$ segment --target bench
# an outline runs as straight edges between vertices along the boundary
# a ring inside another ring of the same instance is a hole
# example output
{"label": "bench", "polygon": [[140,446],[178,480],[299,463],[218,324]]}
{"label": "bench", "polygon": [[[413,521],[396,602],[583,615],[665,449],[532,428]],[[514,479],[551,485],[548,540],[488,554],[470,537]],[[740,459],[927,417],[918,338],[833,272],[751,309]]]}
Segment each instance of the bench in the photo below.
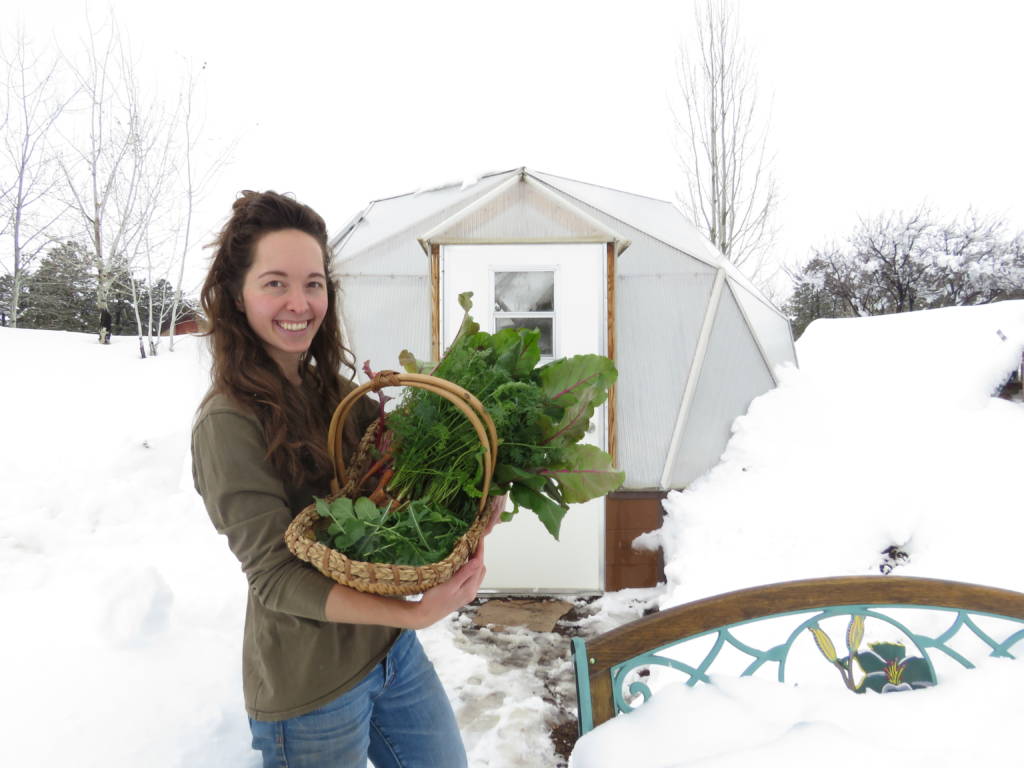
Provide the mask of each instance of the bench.
{"label": "bench", "polygon": [[[690,686],[706,681],[726,648],[733,662],[743,659],[742,677],[776,664],[778,681],[785,682],[790,653],[797,639],[810,637],[827,664],[832,666],[847,687],[860,693],[869,688],[883,692],[938,683],[936,658],[968,668],[975,666],[967,654],[953,645],[965,637],[989,656],[1014,658],[1011,649],[1024,638],[1024,594],[998,588],[928,578],[885,576],[823,578],[771,584],[710,597],[641,618],[589,640],[572,638],[572,654],[575,670],[580,737],[621,712],[629,712],[652,695],[642,675],[659,666],[682,674]],[[761,648],[737,638],[737,630],[770,619],[770,630],[779,637]],[[874,636],[890,631],[902,638],[900,642],[879,642],[863,648],[866,622]],[[703,648],[693,660],[680,659],[681,646],[702,637]],[[917,616],[929,616],[928,621],[914,621]],[[926,625],[918,632],[910,624]],[[919,655],[904,655],[904,648]]]}

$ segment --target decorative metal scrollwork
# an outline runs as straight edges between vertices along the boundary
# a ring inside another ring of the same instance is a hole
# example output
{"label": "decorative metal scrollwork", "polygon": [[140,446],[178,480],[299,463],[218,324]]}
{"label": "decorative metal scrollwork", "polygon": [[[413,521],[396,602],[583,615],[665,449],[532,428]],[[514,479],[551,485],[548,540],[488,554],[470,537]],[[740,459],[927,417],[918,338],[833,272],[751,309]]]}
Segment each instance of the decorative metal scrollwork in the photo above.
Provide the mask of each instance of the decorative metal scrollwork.
{"label": "decorative metal scrollwork", "polygon": [[[1024,639],[1024,627],[999,641],[981,628],[973,617],[990,614],[933,606],[895,605],[882,608],[863,605],[848,605],[762,617],[726,626],[685,639],[683,643],[714,635],[716,640],[697,666],[661,654],[679,643],[673,643],[634,657],[611,668],[614,703],[617,711],[628,712],[650,699],[652,693],[646,681],[630,679],[634,673],[655,667],[671,669],[686,676],[686,685],[709,681],[709,674],[724,648],[728,646],[751,658],[741,676],[751,676],[766,664],[778,664],[778,680],[785,683],[787,662],[796,640],[807,632],[812,635],[819,650],[839,671],[847,687],[859,693],[869,690],[884,692],[924,687],[938,682],[931,654],[936,650],[968,669],[975,665],[949,644],[965,629],[990,648],[989,656],[1014,658],[1010,649]],[[776,619],[791,615],[801,620],[782,643],[762,649],[739,640],[731,630],[769,618]],[[955,620],[935,636],[915,632],[901,621],[883,612],[891,610],[952,613]],[[906,646],[901,640],[869,643],[867,649],[861,649],[865,623],[868,619],[889,625],[915,648],[919,656],[908,655]],[[847,654],[840,657],[832,640],[818,625],[824,620],[844,616],[850,617],[845,639]],[[1004,621],[1024,622],[1003,616],[993,616]],[[861,671],[855,675],[854,660]]]}

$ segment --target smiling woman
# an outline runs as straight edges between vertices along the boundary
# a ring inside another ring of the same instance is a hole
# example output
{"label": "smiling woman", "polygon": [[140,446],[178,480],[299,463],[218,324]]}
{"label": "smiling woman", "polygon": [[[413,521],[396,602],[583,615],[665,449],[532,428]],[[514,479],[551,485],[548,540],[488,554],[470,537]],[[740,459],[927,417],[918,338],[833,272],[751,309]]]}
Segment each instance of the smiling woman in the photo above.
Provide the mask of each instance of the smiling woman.
{"label": "smiling woman", "polygon": [[253,261],[244,280],[240,302],[249,325],[264,343],[266,350],[293,384],[300,384],[299,363],[320,327],[328,308],[327,279],[324,273],[324,256],[320,245],[314,237],[297,229],[286,229],[265,234],[257,241]]}
{"label": "smiling woman", "polygon": [[[483,576],[483,547],[450,581],[426,591],[418,603],[361,593],[332,581],[292,555],[282,538],[294,516],[319,496],[327,495],[333,471],[326,444],[329,415],[355,385],[339,375],[343,363],[352,371],[351,354],[342,346],[325,222],[312,209],[276,192],[244,192],[234,204],[231,217],[215,242],[216,250],[201,294],[212,354],[212,384],[197,413],[192,432],[193,477],[216,530],[225,535],[249,582],[243,653],[243,689],[255,748],[263,753],[264,766],[320,766],[365,765],[368,755],[376,767],[465,766],[465,755],[451,705],[413,630],[429,626],[474,599]],[[363,397],[345,426],[343,453],[350,454],[377,413],[375,405]]]}

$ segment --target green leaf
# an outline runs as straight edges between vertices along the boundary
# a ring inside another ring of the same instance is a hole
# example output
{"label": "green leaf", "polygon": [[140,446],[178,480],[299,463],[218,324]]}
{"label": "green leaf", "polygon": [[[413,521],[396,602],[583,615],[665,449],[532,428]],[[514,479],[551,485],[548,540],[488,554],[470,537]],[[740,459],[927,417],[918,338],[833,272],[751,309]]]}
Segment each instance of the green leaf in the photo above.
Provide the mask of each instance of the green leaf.
{"label": "green leaf", "polygon": [[875,673],[884,672],[887,662],[871,650],[866,652],[860,652],[855,655],[856,660],[864,672],[869,675]]}
{"label": "green leaf", "polygon": [[881,693],[883,688],[887,682],[887,680],[884,673],[873,673],[864,678],[858,688],[857,693],[863,693],[867,689],[873,690],[877,693]]}
{"label": "green leaf", "polygon": [[340,551],[346,551],[356,542],[363,538],[365,534],[365,528],[363,524],[356,519],[352,519],[340,530],[334,538],[334,548]]}
{"label": "green leaf", "polygon": [[500,463],[496,465],[494,476],[494,482],[501,486],[506,486],[514,482],[518,482],[529,487],[538,492],[545,486],[547,479],[541,474],[530,472],[510,464]]}
{"label": "green leaf", "polygon": [[548,477],[541,491],[550,498],[561,506],[567,506],[567,503],[564,498],[563,490],[554,479]]}
{"label": "green leaf", "polygon": [[527,486],[517,482],[512,485],[510,496],[511,500],[517,505],[531,509],[539,518],[549,532],[556,540],[559,538],[560,526],[566,510],[540,493]]}
{"label": "green leaf", "polygon": [[903,681],[909,683],[915,688],[920,688],[927,687],[937,684],[931,669],[926,660],[920,657],[913,657],[906,660],[904,667],[903,677]]}
{"label": "green leaf", "polygon": [[324,499],[320,498],[315,498],[316,509],[320,517],[325,518],[332,517],[330,509]]}
{"label": "green leaf", "polygon": [[354,507],[355,516],[362,521],[371,522],[378,522],[381,518],[381,512],[369,498],[361,497],[356,500]]}
{"label": "green leaf", "polygon": [[613,469],[609,455],[596,446],[588,444],[565,446],[564,452],[565,462],[542,471],[544,475],[557,481],[561,487],[564,501],[568,503],[579,503],[608,494],[621,486],[625,478],[625,472]]}
{"label": "green leaf", "polygon": [[351,499],[345,497],[341,497],[332,501],[330,508],[333,517],[337,520],[339,519],[343,521],[347,518],[353,516],[353,505]]}
{"label": "green leaf", "polygon": [[457,346],[462,339],[473,335],[479,332],[480,328],[479,324],[474,321],[469,313],[472,306],[471,298],[473,294],[472,292],[465,292],[458,295],[458,301],[465,313],[463,320],[455,337],[449,347],[449,350]]}
{"label": "green leaf", "polygon": [[539,330],[524,330],[520,332],[523,339],[523,347],[512,374],[517,378],[522,379],[528,377],[533,371],[540,359],[541,355],[539,343],[541,334]]}
{"label": "green leaf", "polygon": [[417,359],[409,350],[403,349],[399,356],[400,365],[409,373],[419,373],[430,374],[437,366],[437,361],[425,361]]}
{"label": "green leaf", "polygon": [[900,643],[877,642],[868,644],[871,650],[886,662],[903,660],[906,650],[904,645]]}
{"label": "green leaf", "polygon": [[508,372],[513,378],[520,379],[527,377],[533,370],[540,358],[540,351],[539,344],[540,332],[532,329],[508,328],[491,335],[489,343],[496,353],[494,365]]}
{"label": "green leaf", "polygon": [[615,382],[617,374],[613,361],[603,356],[597,355],[577,355],[572,357],[556,360],[538,369],[537,376],[542,388],[551,401],[564,409],[560,419],[550,425],[544,425],[543,441],[548,442],[558,439],[567,443],[575,443],[583,438],[595,408],[606,400],[609,387]]}

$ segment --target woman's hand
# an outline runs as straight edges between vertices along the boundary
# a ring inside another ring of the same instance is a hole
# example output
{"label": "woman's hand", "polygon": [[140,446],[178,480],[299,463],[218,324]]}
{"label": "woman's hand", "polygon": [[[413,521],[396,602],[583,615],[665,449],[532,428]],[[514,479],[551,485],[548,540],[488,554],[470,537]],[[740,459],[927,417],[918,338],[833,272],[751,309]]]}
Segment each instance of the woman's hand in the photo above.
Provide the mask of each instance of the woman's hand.
{"label": "woman's hand", "polygon": [[484,543],[482,538],[475,553],[448,581],[426,591],[419,602],[411,604],[416,606],[416,629],[426,628],[467,604],[475,598],[486,571],[484,564]]}
{"label": "woman's hand", "polygon": [[489,504],[489,507],[491,516],[487,525],[482,533],[482,537],[488,535],[500,521],[501,516],[504,511],[507,504],[508,494],[504,494],[492,498]]}
{"label": "woman's hand", "polygon": [[476,596],[486,572],[484,564],[484,539],[498,523],[507,503],[508,495],[504,494],[493,498],[489,503],[490,518],[482,533],[475,553],[449,581],[428,590],[416,605],[419,612],[418,620],[425,623],[415,628],[424,628],[433,624],[472,601]]}
{"label": "woman's hand", "polygon": [[334,585],[328,594],[325,609],[326,620],[334,622],[360,624],[374,624],[411,629],[425,629],[474,599],[484,577],[483,544],[482,539],[476,552],[448,581],[424,592],[421,599],[415,602],[393,597],[368,594],[338,584]]}
{"label": "woman's hand", "polygon": [[427,590],[417,602],[362,593],[336,584],[327,597],[325,615],[328,621],[361,624],[378,624],[413,629],[425,629],[475,599],[486,572],[484,564],[484,538],[499,521],[507,502],[507,494],[493,498],[490,502],[490,518],[481,535],[476,552],[453,576],[449,581]]}

